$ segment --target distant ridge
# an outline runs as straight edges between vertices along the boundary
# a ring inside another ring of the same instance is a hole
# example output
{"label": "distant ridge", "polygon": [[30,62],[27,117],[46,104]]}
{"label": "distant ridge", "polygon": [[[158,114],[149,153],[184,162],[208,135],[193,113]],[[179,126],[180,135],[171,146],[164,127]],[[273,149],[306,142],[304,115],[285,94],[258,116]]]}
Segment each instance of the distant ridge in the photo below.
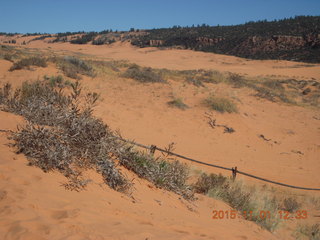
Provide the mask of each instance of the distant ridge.
{"label": "distant ridge", "polygon": [[[223,54],[237,56],[252,59],[274,59],[306,62],[313,63],[320,63],[320,16],[297,16],[293,18],[286,18],[281,20],[249,22],[244,24],[228,26],[210,26],[205,24],[196,26],[187,27],[175,26],[171,28],[165,28],[146,30],[141,30],[132,28],[130,31],[120,31],[106,30],[99,32],[68,32],[55,34],[33,33],[24,34],[23,36],[38,36],[30,41],[43,40],[50,38],[49,42],[53,43],[58,42],[69,42],[73,44],[90,44],[99,45],[110,44],[117,41],[130,41],[133,45],[141,47],[170,47]],[[16,35],[18,33],[0,33],[9,37]]]}
{"label": "distant ridge", "polygon": [[213,27],[204,24],[200,26],[186,27],[175,26],[171,28],[167,28],[148,30],[148,34],[143,36],[132,42],[133,44],[141,47],[152,46],[161,46],[165,47],[174,46],[180,46],[184,48],[208,52],[218,53],[254,59],[278,59],[299,61],[312,62],[320,62],[320,16],[296,16],[298,17],[280,20],[250,22],[241,25],[227,26],[217,26]]}

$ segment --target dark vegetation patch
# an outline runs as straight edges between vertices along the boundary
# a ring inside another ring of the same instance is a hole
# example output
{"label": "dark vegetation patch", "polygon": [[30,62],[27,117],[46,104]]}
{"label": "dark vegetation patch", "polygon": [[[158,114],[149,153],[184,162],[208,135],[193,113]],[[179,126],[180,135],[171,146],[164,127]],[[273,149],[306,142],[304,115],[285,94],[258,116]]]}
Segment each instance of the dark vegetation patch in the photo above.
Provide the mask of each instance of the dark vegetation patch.
{"label": "dark vegetation patch", "polygon": [[86,33],[81,36],[76,38],[76,39],[71,40],[70,43],[75,44],[85,44],[91,41],[96,37],[98,33],[94,32],[88,32],[90,33]]}
{"label": "dark vegetation patch", "polygon": [[31,41],[44,40],[44,39],[52,37],[52,35],[50,34],[48,35],[44,35],[34,38],[31,40],[30,39],[30,43]]}
{"label": "dark vegetation patch", "polygon": [[154,46],[157,47],[173,47],[178,46],[187,49],[231,55],[254,59],[282,59],[309,62],[320,62],[320,44],[318,36],[319,32],[320,20],[320,16],[296,16],[298,17],[271,21],[263,21],[249,22],[240,25],[226,26],[210,26],[205,24],[196,26],[186,26],[188,27],[175,26],[171,28],[164,28],[148,30],[146,35],[138,36],[132,40],[132,44],[142,47]]}

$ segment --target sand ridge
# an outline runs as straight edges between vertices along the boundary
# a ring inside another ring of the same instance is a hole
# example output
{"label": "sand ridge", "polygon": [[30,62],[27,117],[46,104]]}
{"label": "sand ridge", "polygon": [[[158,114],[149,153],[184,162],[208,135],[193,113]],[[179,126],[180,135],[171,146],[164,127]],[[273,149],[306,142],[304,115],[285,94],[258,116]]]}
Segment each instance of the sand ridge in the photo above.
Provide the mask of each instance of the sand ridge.
{"label": "sand ridge", "polygon": [[[85,90],[95,91],[102,95],[93,114],[99,117],[113,129],[119,129],[124,137],[146,144],[155,144],[163,148],[170,142],[176,142],[175,152],[207,162],[233,167],[274,180],[306,187],[320,187],[320,181],[318,177],[320,150],[318,141],[320,134],[319,120],[320,114],[319,110],[270,102],[252,96],[252,90],[244,88],[236,89],[224,84],[209,85],[205,88],[199,88],[179,81],[169,80],[169,84],[142,84],[130,79],[108,76],[98,76],[94,78],[84,77],[81,81]],[[146,181],[136,178],[132,173],[126,172],[134,180],[135,189],[132,197],[113,191],[104,185],[99,175],[90,171],[85,174],[92,180],[86,191],[76,192],[68,191],[60,184],[67,181],[60,173],[44,173],[39,169],[27,166],[27,161],[24,156],[15,154],[7,145],[8,141],[5,133],[0,133],[1,166],[0,171],[0,236],[5,239],[212,239],[291,239],[289,234],[271,233],[262,229],[253,223],[242,219],[212,221],[212,209],[224,210],[229,208],[225,203],[202,196],[196,202],[186,202],[177,195],[156,188]],[[145,66],[178,69],[213,68],[220,71],[231,71],[256,76],[272,73],[290,77],[298,76],[320,80],[320,66],[292,68],[299,63],[280,61],[253,61],[227,56],[182,50],[160,50],[153,48],[141,49],[135,48],[126,43],[119,43],[109,46],[74,45],[66,43],[50,44],[35,40],[25,47],[39,48],[42,52],[49,46],[60,54],[82,53],[102,59],[128,60]],[[235,100],[239,107],[239,114],[223,114],[212,112],[218,123],[227,125],[235,129],[235,133],[227,134],[218,128],[213,129],[208,125],[205,113],[209,111],[202,103],[203,99],[212,93],[228,96]],[[0,59],[0,83],[10,82],[16,87],[26,80],[42,79],[44,75],[62,74],[55,66],[50,64],[48,68],[36,68],[32,71],[26,70],[7,72],[12,63]],[[24,122],[21,118],[5,112],[0,112],[0,129],[15,129],[17,124]],[[190,108],[185,111],[169,107],[166,103],[175,96],[182,97]],[[191,168],[228,175],[231,173],[190,164]],[[261,134],[274,141],[268,142],[260,138]],[[252,184],[258,182],[241,177]]]}

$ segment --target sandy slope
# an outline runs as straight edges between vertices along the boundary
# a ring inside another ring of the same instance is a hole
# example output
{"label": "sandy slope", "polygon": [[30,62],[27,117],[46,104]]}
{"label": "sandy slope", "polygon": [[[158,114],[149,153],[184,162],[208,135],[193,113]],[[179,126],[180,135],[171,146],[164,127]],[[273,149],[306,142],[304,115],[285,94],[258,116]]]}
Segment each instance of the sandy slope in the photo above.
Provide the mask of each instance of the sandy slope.
{"label": "sandy slope", "polygon": [[[154,144],[163,147],[172,141],[176,143],[176,152],[207,162],[219,164],[229,167],[237,166],[241,170],[256,174],[268,178],[302,186],[320,187],[319,171],[320,144],[320,111],[274,103],[252,97],[249,89],[234,89],[224,85],[209,85],[205,88],[200,88],[177,81],[169,81],[169,84],[141,84],[129,79],[106,76],[92,79],[85,77],[82,82],[86,89],[100,93],[102,98],[95,110],[95,114],[103,119],[113,129],[120,129],[123,136],[145,144]],[[210,215],[213,209],[229,209],[224,203],[203,197],[191,204],[179,199],[177,195],[156,189],[143,180],[138,180],[128,173],[135,182],[134,199],[111,190],[102,184],[100,177],[90,171],[87,176],[93,180],[87,190],[79,193],[67,191],[59,185],[67,180],[57,173],[46,174],[35,168],[26,166],[27,161],[23,156],[12,153],[10,149],[4,145],[8,141],[2,132],[0,138],[0,190],[0,237],[7,239],[64,239],[234,239],[284,239],[277,233],[272,234],[261,229],[251,222],[241,220],[221,220],[213,222]],[[125,59],[147,66],[179,69],[212,68],[222,71],[231,71],[256,76],[270,74],[320,80],[320,66],[292,68],[298,64],[284,61],[250,61],[234,57],[183,50],[136,49],[124,43],[101,47],[88,45],[52,44],[35,41],[26,47],[46,49],[62,53],[79,52],[105,59]],[[212,92],[221,96],[226,95],[234,98],[239,107],[239,114],[224,114],[212,113],[219,124],[225,124],[237,130],[232,134],[225,134],[221,128],[211,129],[204,115],[208,110],[200,102]],[[11,65],[8,61],[0,60],[0,83],[9,82],[19,86],[23,80],[42,78],[43,74],[52,75],[60,72],[52,65],[45,69],[37,68],[33,71],[24,70],[7,72]],[[0,129],[13,129],[21,119],[8,113],[0,112]],[[190,109],[183,111],[170,107],[166,104],[173,96],[182,97]],[[218,173],[219,170],[192,165],[190,167]],[[262,134],[273,141],[268,142],[258,137]],[[285,239],[291,239],[287,233]],[[244,179],[251,183],[255,181]]]}
{"label": "sandy slope", "polygon": [[46,49],[50,51],[55,50],[92,55],[96,58],[123,60],[128,60],[137,64],[157,68],[164,68],[181,70],[198,69],[215,69],[221,71],[228,71],[255,77],[260,76],[268,76],[289,77],[298,79],[313,78],[320,80],[320,64],[307,64],[287,61],[265,60],[250,60],[232,56],[201,52],[197,52],[190,50],[178,50],[172,49],[163,51],[156,48],[140,48],[134,47],[129,43],[117,43],[110,45],[97,46],[95,45],[81,45],[65,43],[51,44],[41,41],[33,41],[25,47],[32,48],[39,48]]}
{"label": "sandy slope", "polygon": [[[161,190],[156,189],[144,180],[135,180],[135,190],[132,198],[114,191],[106,187],[99,175],[90,171],[85,175],[92,180],[86,191],[78,192],[67,191],[60,185],[67,180],[59,173],[43,173],[40,169],[27,166],[27,161],[23,155],[16,155],[4,145],[8,143],[5,134],[1,133],[0,138],[0,152],[1,156],[0,165],[0,235],[1,239],[130,239],[276,239],[276,237],[252,223],[241,219],[231,220],[211,220],[211,213],[213,209],[225,210],[230,209],[226,204],[199,195],[199,200],[192,202],[187,202],[181,199],[177,195]],[[17,123],[22,123],[21,118],[8,113],[0,112],[0,125],[2,129],[15,129]]]}

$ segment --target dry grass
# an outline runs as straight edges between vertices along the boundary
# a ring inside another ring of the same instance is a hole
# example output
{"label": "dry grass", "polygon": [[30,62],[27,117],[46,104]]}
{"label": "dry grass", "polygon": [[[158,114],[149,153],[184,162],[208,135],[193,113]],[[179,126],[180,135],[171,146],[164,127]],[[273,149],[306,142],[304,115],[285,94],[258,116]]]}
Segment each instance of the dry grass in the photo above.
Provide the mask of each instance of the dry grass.
{"label": "dry grass", "polygon": [[176,160],[172,161],[168,161],[161,157],[157,158],[151,155],[133,150],[131,145],[123,149],[117,157],[121,165],[134,172],[140,177],[144,178],[155,184],[157,186],[174,192],[190,200],[193,196],[193,193],[190,188],[187,184],[188,175],[189,171],[188,167],[184,164]]}
{"label": "dry grass", "polygon": [[81,75],[85,75],[91,77],[95,77],[96,75],[92,66],[86,61],[75,57],[70,56],[66,56],[62,58],[57,57],[50,59],[52,61],[56,63],[59,69],[61,69],[65,76],[75,79],[81,79]]}
{"label": "dry grass", "polygon": [[282,210],[287,211],[291,213],[295,212],[297,210],[301,207],[301,204],[295,199],[291,197],[287,198],[286,197],[283,201],[281,208]]}
{"label": "dry grass", "polygon": [[160,73],[155,71],[151,68],[149,68],[141,67],[137,65],[132,65],[124,72],[122,76],[127,78],[131,78],[143,83],[151,82],[153,83],[157,82],[161,83],[166,82]]}
{"label": "dry grass", "polygon": [[238,112],[237,105],[227,98],[211,96],[204,100],[205,105],[212,109],[213,110],[223,113],[227,112],[228,113],[234,113]]}
{"label": "dry grass", "polygon": [[301,239],[318,240],[320,239],[320,224],[316,223],[317,224],[303,224],[305,225],[300,224],[297,229],[295,235],[296,239],[300,240]]}
{"label": "dry grass", "polygon": [[168,104],[169,106],[178,108],[184,110],[188,108],[189,108],[188,105],[185,104],[181,98],[174,98],[174,99],[168,102]]}
{"label": "dry grass", "polygon": [[[278,225],[280,221],[279,217],[277,216],[279,208],[279,202],[273,195],[266,192],[258,189],[254,187],[250,187],[246,185],[239,181],[233,181],[229,178],[218,175],[212,174],[208,175],[203,173],[195,184],[194,186],[194,190],[199,193],[206,194],[211,197],[219,199],[229,204],[230,206],[239,211],[240,214],[252,212],[252,216],[244,215],[248,220],[253,221],[265,228],[271,231],[275,230]],[[260,211],[270,212],[270,217],[264,218],[260,218]]]}

